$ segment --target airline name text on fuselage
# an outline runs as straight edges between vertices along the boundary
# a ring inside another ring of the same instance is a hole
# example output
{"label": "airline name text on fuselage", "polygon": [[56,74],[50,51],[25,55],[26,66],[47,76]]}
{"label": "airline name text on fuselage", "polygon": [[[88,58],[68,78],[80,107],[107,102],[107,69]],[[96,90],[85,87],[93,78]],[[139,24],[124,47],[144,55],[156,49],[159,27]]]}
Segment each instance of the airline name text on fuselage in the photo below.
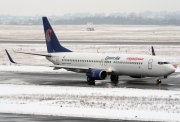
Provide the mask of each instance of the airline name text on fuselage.
{"label": "airline name text on fuselage", "polygon": [[144,58],[132,57],[128,57],[127,60],[131,61],[132,60],[136,61],[137,60],[144,60]]}
{"label": "airline name text on fuselage", "polygon": [[119,56],[113,57],[108,56],[104,59],[107,60],[119,60],[121,58]]}

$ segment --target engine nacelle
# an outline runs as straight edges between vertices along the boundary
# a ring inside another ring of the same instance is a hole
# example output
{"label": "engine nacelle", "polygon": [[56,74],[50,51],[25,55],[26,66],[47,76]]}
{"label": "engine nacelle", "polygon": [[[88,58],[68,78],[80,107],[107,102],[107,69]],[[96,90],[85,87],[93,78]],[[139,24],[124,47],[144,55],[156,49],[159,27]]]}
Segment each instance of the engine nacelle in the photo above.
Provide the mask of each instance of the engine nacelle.
{"label": "engine nacelle", "polygon": [[107,76],[107,72],[103,70],[93,69],[95,70],[91,69],[93,70],[89,70],[86,75],[91,79],[98,80],[104,80]]}

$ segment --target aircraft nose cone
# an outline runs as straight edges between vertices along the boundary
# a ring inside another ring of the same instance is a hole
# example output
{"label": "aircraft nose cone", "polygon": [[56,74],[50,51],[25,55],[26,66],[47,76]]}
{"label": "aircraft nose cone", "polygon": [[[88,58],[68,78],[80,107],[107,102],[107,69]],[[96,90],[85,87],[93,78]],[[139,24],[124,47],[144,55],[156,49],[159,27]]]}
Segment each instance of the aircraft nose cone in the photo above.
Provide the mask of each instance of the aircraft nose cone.
{"label": "aircraft nose cone", "polygon": [[171,74],[175,72],[176,68],[173,66],[168,68],[168,72]]}

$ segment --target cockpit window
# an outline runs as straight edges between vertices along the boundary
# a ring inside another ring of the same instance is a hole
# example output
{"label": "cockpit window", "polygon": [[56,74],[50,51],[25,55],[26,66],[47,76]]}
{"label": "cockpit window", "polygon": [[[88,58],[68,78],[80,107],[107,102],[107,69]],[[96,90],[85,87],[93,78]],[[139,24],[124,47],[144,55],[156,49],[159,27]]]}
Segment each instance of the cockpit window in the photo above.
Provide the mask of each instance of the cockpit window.
{"label": "cockpit window", "polygon": [[164,62],[164,64],[170,64],[170,62]]}
{"label": "cockpit window", "polygon": [[159,65],[166,64],[170,64],[170,62],[158,62]]}

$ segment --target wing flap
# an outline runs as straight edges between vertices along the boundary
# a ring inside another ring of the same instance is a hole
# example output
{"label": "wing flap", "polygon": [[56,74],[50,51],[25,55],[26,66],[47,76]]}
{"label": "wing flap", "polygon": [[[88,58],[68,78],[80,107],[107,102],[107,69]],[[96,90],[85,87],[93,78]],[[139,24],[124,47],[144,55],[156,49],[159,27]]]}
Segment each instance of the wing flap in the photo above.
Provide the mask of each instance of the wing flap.
{"label": "wing flap", "polygon": [[73,66],[59,65],[51,65],[48,67],[61,68],[71,71],[80,72],[86,72],[91,69],[97,69],[104,70],[109,73],[111,73],[113,70],[110,68],[105,69],[100,67],[85,67],[77,66]]}

